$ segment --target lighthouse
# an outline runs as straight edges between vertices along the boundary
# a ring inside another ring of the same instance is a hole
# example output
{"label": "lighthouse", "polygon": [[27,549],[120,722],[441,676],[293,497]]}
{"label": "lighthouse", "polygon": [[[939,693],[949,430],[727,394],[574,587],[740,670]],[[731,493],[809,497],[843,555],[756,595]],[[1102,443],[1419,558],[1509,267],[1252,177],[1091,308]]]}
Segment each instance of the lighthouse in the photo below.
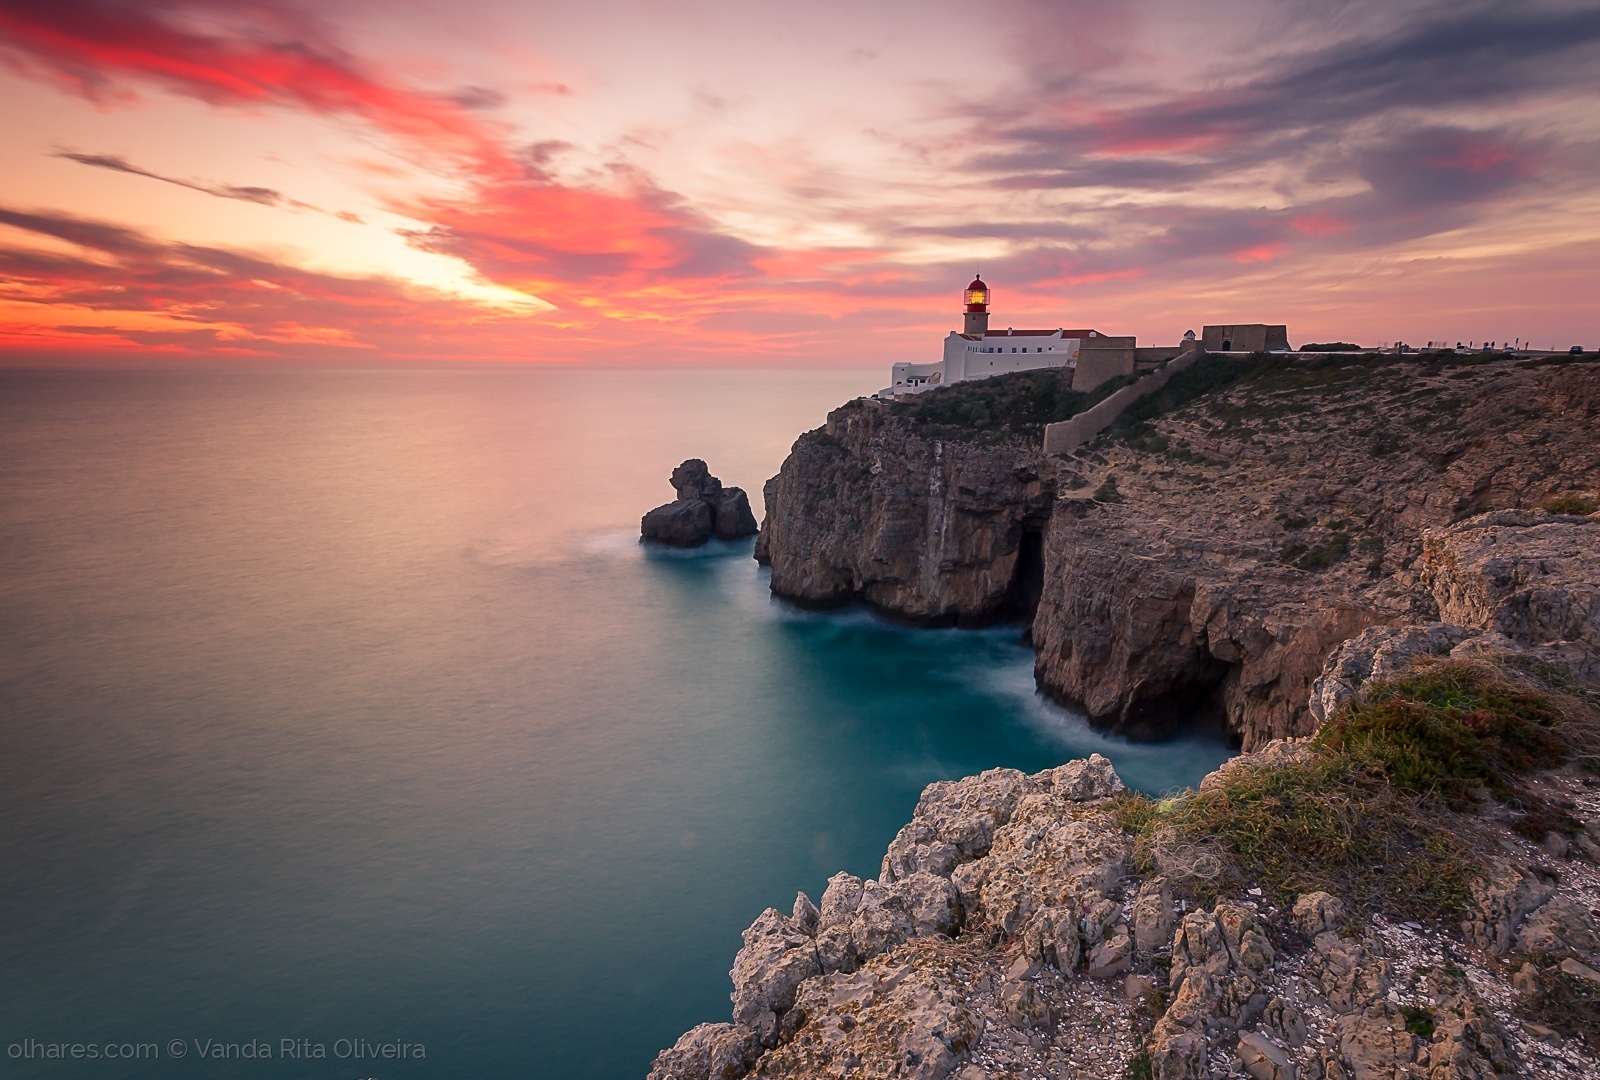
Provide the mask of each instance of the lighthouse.
{"label": "lighthouse", "polygon": [[989,317],[988,307],[991,299],[991,292],[980,276],[976,276],[966,289],[964,293],[965,308],[963,333],[981,338],[987,333]]}
{"label": "lighthouse", "polygon": [[[979,275],[963,290],[964,323],[962,332],[950,331],[944,342],[942,361],[930,363],[897,362],[891,366],[891,385],[878,393],[879,398],[924,392],[935,387],[1012,372],[1074,366],[1084,342],[1101,337],[1093,329],[988,329],[992,292]],[[1128,343],[1131,370],[1131,337]]]}

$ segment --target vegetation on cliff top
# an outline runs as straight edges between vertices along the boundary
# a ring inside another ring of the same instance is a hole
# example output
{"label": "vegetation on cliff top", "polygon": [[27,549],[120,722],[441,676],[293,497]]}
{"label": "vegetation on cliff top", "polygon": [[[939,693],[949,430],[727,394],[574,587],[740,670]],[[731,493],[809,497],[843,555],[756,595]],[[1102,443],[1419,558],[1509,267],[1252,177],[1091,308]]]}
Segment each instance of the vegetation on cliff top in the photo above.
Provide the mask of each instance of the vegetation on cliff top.
{"label": "vegetation on cliff top", "polygon": [[1133,380],[1129,375],[1107,381],[1092,392],[1073,391],[1064,369],[1045,370],[1009,373],[932,389],[892,401],[890,410],[918,426],[926,437],[972,441],[993,442],[1013,438],[1040,439],[1045,425],[1078,415]]}
{"label": "vegetation on cliff top", "polygon": [[1531,676],[1481,662],[1424,660],[1398,678],[1373,685],[1334,714],[1317,734],[1285,760],[1226,768],[1203,789],[1160,801],[1129,795],[1118,802],[1122,822],[1136,836],[1136,850],[1147,871],[1165,873],[1203,905],[1252,885],[1262,886],[1277,903],[1291,903],[1297,894],[1319,889],[1400,918],[1458,917],[1467,899],[1467,883],[1483,862],[1454,811],[1470,811],[1493,799],[1517,811],[1516,829],[1535,841],[1550,831],[1574,833],[1578,822],[1528,789],[1526,775],[1579,757],[1592,767],[1600,755],[1600,710]]}

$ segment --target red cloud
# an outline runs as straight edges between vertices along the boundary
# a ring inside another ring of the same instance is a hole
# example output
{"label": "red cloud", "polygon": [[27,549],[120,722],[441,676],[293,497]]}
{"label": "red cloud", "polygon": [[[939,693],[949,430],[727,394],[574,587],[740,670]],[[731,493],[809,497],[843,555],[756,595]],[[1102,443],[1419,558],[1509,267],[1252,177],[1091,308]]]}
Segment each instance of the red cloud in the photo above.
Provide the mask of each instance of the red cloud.
{"label": "red cloud", "polygon": [[[390,86],[362,69],[350,56],[311,41],[322,34],[288,9],[259,3],[244,8],[217,0],[194,0],[149,10],[109,0],[0,0],[0,44],[20,68],[45,72],[78,93],[101,102],[117,97],[112,78],[117,76],[152,82],[172,91],[218,105],[281,105],[355,116],[408,143],[503,173],[516,168],[491,129],[461,100]],[[187,17],[214,15],[237,18],[242,11],[256,20],[251,29],[226,35],[198,32],[179,24]]]}
{"label": "red cloud", "polygon": [[1318,211],[1293,217],[1288,221],[1291,227],[1304,235],[1319,239],[1323,239],[1349,232],[1351,228],[1349,223],[1325,211]]}

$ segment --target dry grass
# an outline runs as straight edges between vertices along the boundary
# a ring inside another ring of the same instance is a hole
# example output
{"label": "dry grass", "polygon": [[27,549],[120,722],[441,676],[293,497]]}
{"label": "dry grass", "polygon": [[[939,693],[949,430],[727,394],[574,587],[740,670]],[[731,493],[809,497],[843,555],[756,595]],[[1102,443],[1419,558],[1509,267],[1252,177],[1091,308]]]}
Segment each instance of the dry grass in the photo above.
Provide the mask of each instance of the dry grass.
{"label": "dry grass", "polygon": [[1491,797],[1522,808],[1522,823],[1536,831],[1577,827],[1532,794],[1521,780],[1531,772],[1594,753],[1600,719],[1588,703],[1512,671],[1482,662],[1436,661],[1420,663],[1400,677],[1375,686],[1331,718],[1297,761],[1232,769],[1204,789],[1160,801],[1129,795],[1118,802],[1121,821],[1135,835],[1137,856],[1147,870],[1167,875],[1201,904],[1257,884],[1282,904],[1303,892],[1322,889],[1367,908],[1411,919],[1456,917],[1465,905],[1468,884],[1480,862],[1458,814]]}

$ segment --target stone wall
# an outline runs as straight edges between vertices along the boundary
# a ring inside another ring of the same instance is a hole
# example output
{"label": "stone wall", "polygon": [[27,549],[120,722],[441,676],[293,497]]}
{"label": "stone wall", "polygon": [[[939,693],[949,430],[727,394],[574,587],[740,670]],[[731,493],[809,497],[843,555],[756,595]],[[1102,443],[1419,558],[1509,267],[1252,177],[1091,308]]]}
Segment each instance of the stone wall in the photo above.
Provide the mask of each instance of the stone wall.
{"label": "stone wall", "polygon": [[1204,354],[1203,350],[1195,349],[1183,354],[1129,386],[1123,388],[1090,409],[1067,420],[1046,425],[1044,439],[1045,454],[1065,454],[1097,435],[1112,423],[1122,412],[1136,401],[1164,386],[1170,378],[1189,367]]}
{"label": "stone wall", "polygon": [[1099,337],[1082,340],[1072,385],[1074,390],[1091,391],[1109,379],[1134,372],[1136,361],[1136,339],[1132,337]]}

